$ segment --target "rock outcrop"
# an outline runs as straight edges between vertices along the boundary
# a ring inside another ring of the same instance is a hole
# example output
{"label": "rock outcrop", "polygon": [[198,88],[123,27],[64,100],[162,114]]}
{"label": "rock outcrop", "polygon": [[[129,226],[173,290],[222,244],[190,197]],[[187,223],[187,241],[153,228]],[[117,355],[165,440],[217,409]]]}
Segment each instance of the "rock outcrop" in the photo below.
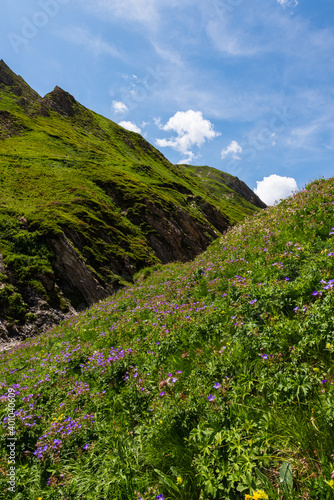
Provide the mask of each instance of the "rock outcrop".
{"label": "rock outcrop", "polygon": [[68,290],[81,295],[83,299],[82,303],[83,307],[90,305],[104,298],[112,292],[111,288],[107,289],[102,287],[96,277],[93,271],[89,269],[84,260],[66,237],[63,235],[56,238],[51,239],[51,243],[54,249],[55,260],[54,261],[54,266]]}
{"label": "rock outcrop", "polygon": [[42,110],[41,114],[46,114],[46,110],[52,110],[64,116],[68,116],[72,117],[75,113],[74,106],[77,102],[73,96],[59,87],[57,85],[54,90],[43,98],[39,100],[40,105]]}

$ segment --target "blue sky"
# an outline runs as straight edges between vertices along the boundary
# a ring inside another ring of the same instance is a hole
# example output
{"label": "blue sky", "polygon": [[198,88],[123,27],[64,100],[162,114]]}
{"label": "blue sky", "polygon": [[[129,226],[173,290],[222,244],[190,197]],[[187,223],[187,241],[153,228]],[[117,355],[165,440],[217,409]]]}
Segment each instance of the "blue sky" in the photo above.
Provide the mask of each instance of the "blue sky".
{"label": "blue sky", "polygon": [[268,203],[285,196],[316,178],[333,176],[334,124],[334,0],[131,0],[2,0],[0,24],[0,57],[42,96],[58,85],[75,96],[83,105],[131,129],[138,131],[173,163],[190,163],[196,165],[209,165],[237,176],[244,181]]}

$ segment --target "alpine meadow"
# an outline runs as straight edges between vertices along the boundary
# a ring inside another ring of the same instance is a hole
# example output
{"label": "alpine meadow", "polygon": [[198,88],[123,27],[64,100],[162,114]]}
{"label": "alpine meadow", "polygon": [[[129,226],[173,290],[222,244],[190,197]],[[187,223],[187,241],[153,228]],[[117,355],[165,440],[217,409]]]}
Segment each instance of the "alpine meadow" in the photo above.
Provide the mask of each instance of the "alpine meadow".
{"label": "alpine meadow", "polygon": [[174,165],[141,136],[80,105],[73,96],[58,87],[42,98],[1,60],[0,65],[0,317],[0,485],[0,500],[333,500],[334,494],[334,178],[313,180],[301,190],[269,208],[238,178],[207,166]]}
{"label": "alpine meadow", "polygon": [[334,440],[333,367],[334,340],[333,315],[333,244],[333,179],[314,181],[299,193],[235,226],[190,263],[173,263],[140,271],[130,285],[41,336],[30,340],[1,355],[2,397],[2,485],[6,491],[8,461],[6,405],[10,388],[15,389],[17,476],[15,499],[183,499],[333,499]]}

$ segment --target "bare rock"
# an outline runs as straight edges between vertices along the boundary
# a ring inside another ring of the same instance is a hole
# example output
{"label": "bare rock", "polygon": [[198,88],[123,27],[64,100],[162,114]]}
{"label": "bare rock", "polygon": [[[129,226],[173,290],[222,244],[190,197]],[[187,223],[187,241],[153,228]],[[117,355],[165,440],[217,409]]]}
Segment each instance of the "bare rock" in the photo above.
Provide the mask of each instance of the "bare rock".
{"label": "bare rock", "polygon": [[101,286],[92,270],[88,268],[84,260],[75,249],[65,235],[50,240],[54,248],[55,258],[54,265],[59,273],[68,283],[72,290],[76,290],[80,292],[89,306],[109,295],[108,291]]}

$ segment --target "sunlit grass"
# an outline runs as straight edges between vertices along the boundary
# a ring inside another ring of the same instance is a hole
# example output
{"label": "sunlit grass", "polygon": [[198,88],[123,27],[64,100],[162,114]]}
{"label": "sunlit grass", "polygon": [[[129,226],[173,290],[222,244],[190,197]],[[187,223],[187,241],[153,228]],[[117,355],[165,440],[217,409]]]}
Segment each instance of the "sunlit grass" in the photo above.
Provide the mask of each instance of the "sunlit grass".
{"label": "sunlit grass", "polygon": [[15,499],[114,499],[237,500],[249,498],[330,500],[333,496],[331,477],[334,469],[333,276],[333,179],[314,182],[299,194],[233,228],[194,261],[186,264],[177,263],[145,269],[137,274],[134,283],[46,334],[1,355],[2,415],[3,427],[1,465],[4,492],[6,487],[7,394],[10,387],[15,388],[17,478]]}

